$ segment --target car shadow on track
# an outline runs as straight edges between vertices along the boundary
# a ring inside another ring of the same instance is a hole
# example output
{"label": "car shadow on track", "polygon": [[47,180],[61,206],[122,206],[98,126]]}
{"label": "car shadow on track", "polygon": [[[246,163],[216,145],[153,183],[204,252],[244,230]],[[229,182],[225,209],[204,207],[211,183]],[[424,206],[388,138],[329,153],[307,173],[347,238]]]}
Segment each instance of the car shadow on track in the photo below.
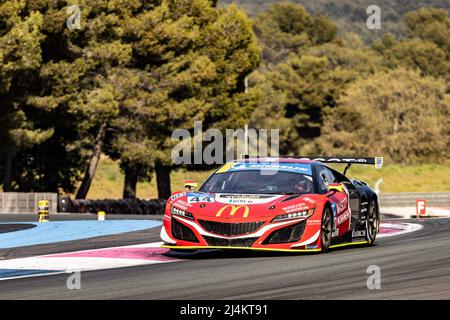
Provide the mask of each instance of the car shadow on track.
{"label": "car shadow on track", "polygon": [[[323,254],[320,252],[287,252],[265,251],[257,251],[238,249],[227,249],[223,250],[219,249],[199,250],[193,250],[177,251],[171,250],[163,255],[173,258],[188,259],[194,260],[211,259],[242,258],[258,258],[277,257],[300,256],[325,255],[336,253],[342,251],[353,251],[365,249],[370,249],[365,245],[356,245],[349,247],[341,247],[330,249],[329,253]],[[375,243],[373,247],[378,246]]]}

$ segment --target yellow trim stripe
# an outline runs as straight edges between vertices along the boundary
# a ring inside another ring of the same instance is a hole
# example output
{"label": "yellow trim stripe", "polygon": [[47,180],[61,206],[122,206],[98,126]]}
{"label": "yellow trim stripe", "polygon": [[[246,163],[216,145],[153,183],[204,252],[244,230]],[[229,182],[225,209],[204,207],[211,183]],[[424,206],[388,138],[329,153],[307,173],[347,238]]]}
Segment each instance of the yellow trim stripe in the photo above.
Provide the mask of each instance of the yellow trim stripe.
{"label": "yellow trim stripe", "polygon": [[335,248],[348,246],[353,245],[357,245],[366,244],[369,242],[365,241],[361,241],[363,242],[354,242],[338,244],[330,246],[330,249]]}
{"label": "yellow trim stripe", "polygon": [[243,247],[239,247],[217,246],[183,246],[181,247],[179,246],[161,245],[161,248],[176,249],[234,249],[243,250],[264,251],[289,252],[318,252],[321,250],[319,249],[286,249],[264,248],[259,248]]}
{"label": "yellow trim stripe", "polygon": [[228,171],[235,163],[233,162],[229,163],[227,163],[225,164],[214,173],[223,173]]}

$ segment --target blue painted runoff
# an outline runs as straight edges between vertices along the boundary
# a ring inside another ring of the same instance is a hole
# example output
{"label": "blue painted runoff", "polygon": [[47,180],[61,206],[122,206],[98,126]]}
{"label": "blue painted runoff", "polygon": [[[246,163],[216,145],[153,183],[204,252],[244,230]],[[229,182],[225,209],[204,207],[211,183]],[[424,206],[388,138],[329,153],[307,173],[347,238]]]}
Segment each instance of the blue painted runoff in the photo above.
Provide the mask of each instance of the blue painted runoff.
{"label": "blue painted runoff", "polygon": [[[145,220],[111,220],[101,221],[83,220],[81,221],[54,221],[42,223],[33,223],[37,227],[29,229],[13,232],[4,233],[0,234],[0,249],[35,245],[77,240],[96,237],[123,233],[143,230],[156,227],[162,225],[161,221]],[[7,222],[7,224],[25,223],[25,222]],[[31,222],[26,222],[28,225]]]}

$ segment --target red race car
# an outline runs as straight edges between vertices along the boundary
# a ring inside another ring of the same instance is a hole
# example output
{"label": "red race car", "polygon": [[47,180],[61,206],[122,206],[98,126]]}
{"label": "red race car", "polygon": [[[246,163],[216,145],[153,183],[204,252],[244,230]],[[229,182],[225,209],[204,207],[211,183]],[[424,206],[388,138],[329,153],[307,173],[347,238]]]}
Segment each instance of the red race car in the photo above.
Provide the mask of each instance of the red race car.
{"label": "red race car", "polygon": [[[164,242],[163,247],[176,250],[217,249],[243,249],[300,252],[322,251],[327,252],[331,248],[350,245],[372,245],[379,230],[380,217],[377,194],[365,183],[357,180],[350,180],[344,175],[351,164],[371,164],[378,168],[382,166],[383,158],[326,158],[267,158],[245,159],[225,164],[213,173],[200,188],[198,192],[176,192],[169,198],[166,206],[161,237]],[[327,166],[326,163],[345,163],[346,167],[343,174]]]}

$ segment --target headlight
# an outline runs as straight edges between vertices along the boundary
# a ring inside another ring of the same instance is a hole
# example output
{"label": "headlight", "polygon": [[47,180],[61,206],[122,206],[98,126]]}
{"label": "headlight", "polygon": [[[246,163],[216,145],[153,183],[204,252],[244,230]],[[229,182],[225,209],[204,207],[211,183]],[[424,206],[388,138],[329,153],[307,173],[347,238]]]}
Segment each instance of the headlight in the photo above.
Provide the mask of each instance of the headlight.
{"label": "headlight", "polygon": [[176,208],[177,207],[172,206],[171,210],[171,214],[174,215],[180,216],[191,219],[194,219],[193,215],[189,212]]}
{"label": "headlight", "polygon": [[279,215],[274,218],[272,222],[281,221],[296,219],[302,218],[304,219],[308,218],[314,213],[314,209],[310,209],[308,210],[302,211],[286,214]]}

